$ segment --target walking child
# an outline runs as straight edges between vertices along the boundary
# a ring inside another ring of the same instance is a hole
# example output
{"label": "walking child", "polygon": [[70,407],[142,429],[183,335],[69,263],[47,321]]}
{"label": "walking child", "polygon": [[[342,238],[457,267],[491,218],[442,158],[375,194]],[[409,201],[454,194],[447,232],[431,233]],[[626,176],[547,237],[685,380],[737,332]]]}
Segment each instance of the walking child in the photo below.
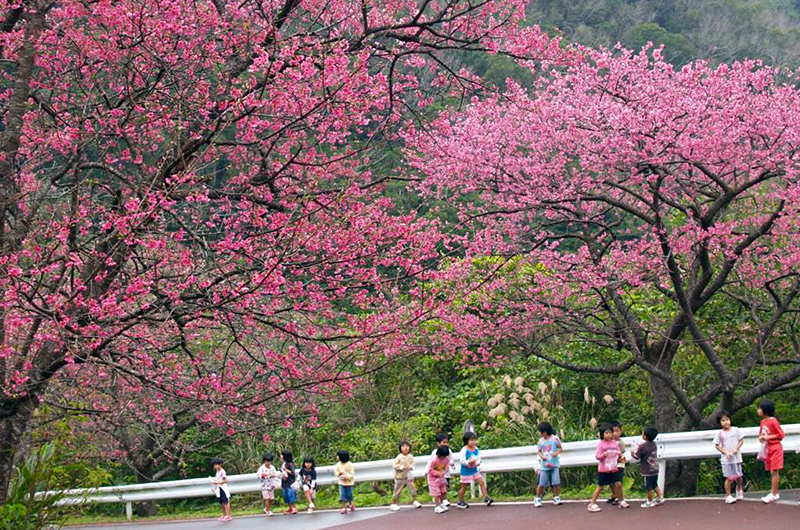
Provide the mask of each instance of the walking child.
{"label": "walking child", "polygon": [[624,501],[623,483],[625,472],[625,459],[626,445],[622,438],[623,431],[621,422],[615,421],[611,423],[613,438],[619,445],[620,453],[619,460],[617,466],[617,470],[611,498],[607,499],[607,503],[625,508],[629,507],[628,503]]}
{"label": "walking child", "polygon": [[292,452],[285,449],[282,453],[283,462],[281,468],[281,483],[283,499],[287,506],[286,516],[299,513],[296,506],[297,500],[297,496],[293,486],[296,480],[296,469],[293,460]]}
{"label": "walking child", "polygon": [[445,474],[450,464],[450,451],[448,446],[439,446],[436,451],[436,455],[429,460],[426,470],[428,481],[429,492],[435,503],[434,512],[438,514],[446,512],[449,508],[441,503],[447,493],[447,484],[445,478]]}
{"label": "walking child", "polygon": [[411,493],[413,501],[412,506],[417,509],[422,506],[417,500],[417,492],[415,487],[413,478],[414,458],[411,454],[411,447],[409,442],[404,440],[399,445],[399,452],[393,463],[394,485],[394,491],[390,510],[395,511],[399,511],[399,507],[398,503],[403,489],[407,487]]}
{"label": "walking child", "polygon": [[[642,437],[644,442],[634,449],[631,456],[640,461],[640,470],[645,482],[645,488],[647,495],[647,501],[640,506],[643,508],[651,508],[659,505],[663,503],[663,497],[662,492],[658,485],[658,474],[657,449],[655,440],[658,435],[658,430],[654,427],[649,427],[645,429]],[[654,491],[656,495],[655,501],[653,495]]]}
{"label": "walking child", "polygon": [[[436,435],[437,447],[431,452],[431,458],[435,458],[438,447],[444,446],[449,449],[449,436],[445,433],[440,433]],[[451,473],[455,471],[455,463],[451,453],[449,465],[445,472],[445,480],[449,492]],[[447,497],[447,492],[445,492],[445,496],[442,501],[442,506],[449,507],[450,503]]]}
{"label": "walking child", "polygon": [[316,484],[317,476],[315,468],[315,462],[313,458],[307,455],[303,460],[300,472],[301,486],[304,494],[308,502],[308,513],[312,513],[315,506],[313,501],[314,501],[316,494]]}
{"label": "walking child", "polygon": [[470,432],[465,434],[463,439],[465,444],[461,449],[459,457],[461,465],[460,474],[460,479],[461,485],[459,490],[457,507],[461,509],[470,507],[464,500],[464,496],[468,485],[475,482],[479,484],[481,492],[484,498],[484,503],[487,507],[492,505],[493,501],[488,495],[488,490],[485,481],[480,472],[480,464],[481,460],[479,450],[477,446],[477,434]]}
{"label": "walking child", "polygon": [[[737,427],[732,426],[731,415],[727,412],[723,412],[720,417],[721,430],[715,435],[714,442],[715,447],[721,454],[721,466],[725,480],[726,504],[732,504],[744,498],[743,487],[742,457],[740,451],[744,441],[744,436]],[[735,496],[732,492],[732,486],[736,483]]]}
{"label": "walking child", "polygon": [[560,497],[560,465],[559,456],[562,451],[562,447],[560,439],[555,435],[555,431],[550,423],[546,422],[541,422],[537,428],[540,434],[540,438],[538,442],[538,454],[541,464],[539,472],[537,492],[534,502],[534,507],[542,507],[542,497],[547,487],[551,487],[554,495],[553,502],[556,506],[562,504]]}
{"label": "walking child", "polygon": [[270,453],[266,453],[262,459],[262,465],[258,468],[257,475],[261,484],[262,497],[265,503],[264,513],[268,516],[273,516],[271,509],[271,505],[275,498],[274,493],[280,483],[281,473],[273,466],[274,456]]}
{"label": "walking child", "polygon": [[219,458],[214,458],[210,461],[216,473],[214,479],[212,479],[212,491],[218,499],[222,511],[222,515],[218,521],[228,521],[232,520],[230,504],[230,493],[227,484],[228,481],[226,473],[223,467],[223,460]]}
{"label": "walking child", "polygon": [[620,451],[619,443],[613,439],[613,427],[609,424],[602,424],[598,430],[600,438],[596,452],[596,458],[598,461],[598,485],[593,494],[588,509],[591,512],[598,512],[602,509],[597,505],[597,500],[604,486],[611,487],[613,495],[614,486],[616,482]]}
{"label": "walking child", "polygon": [[351,512],[355,511],[353,492],[353,488],[355,472],[354,466],[350,460],[349,452],[345,450],[341,450],[337,453],[338,461],[334,468],[334,475],[338,478],[341,509],[342,514],[347,513],[348,507]]}
{"label": "walking child", "polygon": [[775,406],[773,402],[765,399],[760,402],[758,406],[758,414],[761,418],[759,439],[765,446],[765,469],[771,473],[771,492],[761,499],[765,503],[774,503],[780,499],[779,491],[780,473],[784,465],[784,457],[783,448],[781,442],[785,435],[778,421],[775,417]]}

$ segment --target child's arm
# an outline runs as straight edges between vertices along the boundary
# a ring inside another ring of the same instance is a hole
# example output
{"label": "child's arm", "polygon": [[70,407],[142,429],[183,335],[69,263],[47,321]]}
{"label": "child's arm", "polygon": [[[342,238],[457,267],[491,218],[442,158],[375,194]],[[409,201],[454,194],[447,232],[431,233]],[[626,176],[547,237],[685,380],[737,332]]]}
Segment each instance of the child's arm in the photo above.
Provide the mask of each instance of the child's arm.
{"label": "child's arm", "polygon": [[395,459],[392,466],[395,471],[401,471],[405,468],[404,467],[401,463],[401,455],[398,455]]}
{"label": "child's arm", "polygon": [[776,419],[775,424],[775,425],[777,429],[777,434],[773,435],[773,439],[782,440],[784,439],[785,435],[784,431],[783,431],[781,426]]}
{"label": "child's arm", "polygon": [[602,444],[603,443],[599,443],[597,447],[596,453],[595,456],[596,460],[600,461],[604,459],[606,452]]}
{"label": "child's arm", "polygon": [[557,449],[551,454],[551,458],[555,458],[561,454],[563,450],[562,445],[560,439],[556,439],[556,445]]}

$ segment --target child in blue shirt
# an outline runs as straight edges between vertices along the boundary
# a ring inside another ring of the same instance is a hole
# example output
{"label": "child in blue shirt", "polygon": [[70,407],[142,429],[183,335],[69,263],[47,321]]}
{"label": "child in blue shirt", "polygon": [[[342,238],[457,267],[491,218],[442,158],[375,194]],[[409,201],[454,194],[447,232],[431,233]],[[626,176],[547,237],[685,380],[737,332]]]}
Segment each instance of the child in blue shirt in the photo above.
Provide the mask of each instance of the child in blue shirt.
{"label": "child in blue shirt", "polygon": [[477,446],[477,435],[471,432],[464,435],[464,441],[465,445],[460,452],[460,478],[461,486],[458,495],[458,500],[457,507],[461,509],[470,507],[464,500],[464,496],[468,485],[474,482],[479,484],[481,492],[484,497],[484,502],[487,507],[492,505],[493,501],[488,495],[488,489],[479,469],[480,463],[480,455]]}
{"label": "child in blue shirt", "polygon": [[547,487],[551,487],[554,495],[553,501],[554,505],[558,505],[562,504],[560,497],[560,474],[559,470],[560,466],[559,457],[562,451],[562,447],[560,439],[555,434],[554,429],[550,423],[543,422],[538,425],[538,430],[541,437],[538,443],[538,454],[541,464],[537,492],[534,502],[535,507],[542,507],[542,497]]}

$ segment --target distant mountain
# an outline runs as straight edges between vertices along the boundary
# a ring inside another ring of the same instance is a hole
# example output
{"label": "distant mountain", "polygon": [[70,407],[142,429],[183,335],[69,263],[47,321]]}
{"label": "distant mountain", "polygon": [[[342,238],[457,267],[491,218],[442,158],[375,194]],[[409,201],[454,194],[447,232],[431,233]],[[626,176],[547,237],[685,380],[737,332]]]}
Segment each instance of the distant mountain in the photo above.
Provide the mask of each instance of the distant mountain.
{"label": "distant mountain", "polygon": [[549,29],[559,28],[570,41],[595,46],[612,46],[619,42],[629,48],[638,49],[649,41],[665,45],[665,57],[679,66],[695,59],[706,59],[713,63],[728,62],[746,57],[762,59],[769,64],[800,67],[800,0],[531,0],[527,14],[530,21]]}

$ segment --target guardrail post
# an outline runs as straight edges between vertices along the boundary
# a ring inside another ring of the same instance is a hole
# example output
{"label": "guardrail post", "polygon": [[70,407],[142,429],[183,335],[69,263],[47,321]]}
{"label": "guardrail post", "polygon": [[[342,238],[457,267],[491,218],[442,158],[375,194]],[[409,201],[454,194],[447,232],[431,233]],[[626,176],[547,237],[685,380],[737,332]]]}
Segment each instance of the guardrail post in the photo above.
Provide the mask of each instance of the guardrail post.
{"label": "guardrail post", "polygon": [[666,472],[667,464],[666,460],[661,459],[658,463],[659,467],[658,480],[658,485],[661,491],[662,496],[665,496],[665,490]]}
{"label": "guardrail post", "polygon": [[126,502],[126,516],[128,520],[132,520],[132,502],[128,501],[130,502]]}

